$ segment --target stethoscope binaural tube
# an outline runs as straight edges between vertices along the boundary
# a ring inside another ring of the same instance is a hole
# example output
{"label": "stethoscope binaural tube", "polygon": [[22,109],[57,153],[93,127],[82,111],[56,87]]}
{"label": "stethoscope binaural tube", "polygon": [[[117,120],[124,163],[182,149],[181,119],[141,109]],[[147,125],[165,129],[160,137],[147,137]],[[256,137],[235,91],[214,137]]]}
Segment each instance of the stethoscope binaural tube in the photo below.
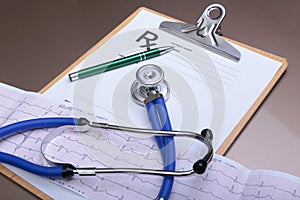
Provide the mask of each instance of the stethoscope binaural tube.
{"label": "stethoscope binaural tube", "polygon": [[[106,123],[96,122],[91,122],[85,118],[53,117],[55,118],[40,118],[27,120],[14,123],[8,125],[0,128],[0,141],[15,134],[35,129],[57,127],[66,125],[83,126],[87,126],[95,128],[107,129],[111,130],[124,131],[155,136],[164,136],[183,137],[202,142],[207,148],[207,152],[204,157],[195,162],[190,170],[182,171],[172,171],[148,169],[124,168],[98,168],[94,167],[76,168],[68,163],[53,163],[57,166],[43,166],[39,169],[30,167],[32,166],[40,166],[26,160],[10,154],[2,152],[0,152],[0,162],[4,162],[21,168],[35,174],[48,177],[62,177],[60,178],[70,177],[76,174],[83,176],[88,176],[95,175],[99,173],[131,173],[166,176],[177,176],[175,177],[187,176],[195,173],[197,174],[201,174],[205,172],[206,166],[211,160],[213,156],[213,149],[211,141],[212,139],[212,132],[208,129],[204,129],[199,135],[199,133],[184,131],[169,131],[148,129],[119,126]],[[46,153],[42,151],[44,157]],[[50,172],[46,171],[50,169],[52,170]],[[49,159],[49,163],[53,162]]]}

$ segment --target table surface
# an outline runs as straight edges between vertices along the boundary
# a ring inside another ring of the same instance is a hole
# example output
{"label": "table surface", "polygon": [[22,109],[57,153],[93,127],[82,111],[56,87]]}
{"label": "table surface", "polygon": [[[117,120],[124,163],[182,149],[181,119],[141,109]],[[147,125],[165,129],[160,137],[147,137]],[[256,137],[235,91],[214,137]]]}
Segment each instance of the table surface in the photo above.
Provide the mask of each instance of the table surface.
{"label": "table surface", "polygon": [[[171,0],[149,1],[143,0],[136,1],[132,0],[105,0],[101,1],[91,0],[51,0],[46,1],[30,0],[25,1],[17,0],[1,0],[0,13],[1,28],[0,33],[0,64],[1,68],[0,81],[29,91],[38,91],[78,58],[139,7],[143,6],[189,23],[195,23],[206,6],[216,1],[205,0],[201,1]],[[300,176],[300,161],[297,156],[300,151],[300,128],[299,124],[300,108],[299,78],[300,72],[299,62],[300,28],[298,21],[300,17],[300,1],[296,0],[283,1],[279,0],[246,0],[234,1],[218,0],[226,8],[227,14],[222,24],[222,31],[224,36],[275,54],[284,57],[288,58],[289,64],[286,72],[282,77],[228,151],[226,156],[244,165],[250,169],[268,169],[277,170]],[[29,199],[36,199],[36,197],[1,175],[0,180],[0,197],[14,199],[18,198]]]}

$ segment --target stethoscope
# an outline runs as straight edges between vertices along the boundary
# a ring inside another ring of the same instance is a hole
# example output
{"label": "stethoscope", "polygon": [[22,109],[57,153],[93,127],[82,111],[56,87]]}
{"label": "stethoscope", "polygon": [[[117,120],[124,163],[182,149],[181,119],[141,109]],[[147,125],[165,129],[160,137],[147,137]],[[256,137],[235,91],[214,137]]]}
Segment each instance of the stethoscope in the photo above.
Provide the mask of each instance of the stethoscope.
{"label": "stethoscope", "polygon": [[[168,199],[172,188],[174,177],[191,175],[195,173],[200,174],[204,173],[208,164],[211,160],[213,156],[213,151],[212,140],[213,136],[210,129],[203,129],[200,134],[195,132],[183,131],[174,131],[172,129],[165,101],[170,97],[170,86],[164,78],[163,70],[158,65],[149,64],[143,66],[137,70],[136,79],[133,83],[131,89],[131,93],[134,101],[140,105],[145,106],[153,129],[148,129],[120,126],[98,122],[91,122],[85,118],[62,117],[44,118],[31,119],[14,123],[0,128],[0,139],[6,138],[17,133],[23,132],[36,129],[49,128],[71,125],[71,126],[82,127],[86,126],[88,127],[115,130],[144,134],[155,136],[165,165],[164,170],[128,168],[103,168],[91,167],[77,168],[68,163],[54,163],[45,156],[45,145],[42,144],[41,149],[42,153],[48,161],[54,165],[42,166],[28,161],[19,157],[4,152],[0,152],[0,162],[6,163],[40,176],[56,178],[69,178],[76,174],[83,176],[88,176],[95,175],[99,173],[133,173],[165,176],[159,193],[157,199]],[[196,161],[193,165],[190,170],[180,171],[175,171],[175,145],[173,137],[185,137],[202,142],[206,147],[207,151],[203,158]]]}

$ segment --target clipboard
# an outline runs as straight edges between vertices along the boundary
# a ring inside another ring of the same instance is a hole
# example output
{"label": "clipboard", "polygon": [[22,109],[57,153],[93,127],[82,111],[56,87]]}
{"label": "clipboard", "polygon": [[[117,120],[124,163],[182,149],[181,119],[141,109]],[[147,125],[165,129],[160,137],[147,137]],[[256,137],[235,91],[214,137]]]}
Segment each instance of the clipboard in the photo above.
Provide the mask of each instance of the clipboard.
{"label": "clipboard", "polygon": [[[239,42],[232,40],[228,38],[224,38],[228,41],[234,44],[242,47],[259,54],[263,56],[277,61],[281,63],[279,68],[257,99],[256,99],[240,121],[236,125],[229,135],[218,149],[216,153],[221,155],[225,154],[226,150],[227,150],[256,111],[267,96],[276,83],[283,74],[287,67],[288,63],[286,59],[264,51],[255,48]],[[78,65],[106,42],[112,38],[115,34],[119,32],[137,16],[140,12],[145,11],[153,13],[153,14],[167,18],[173,21],[178,21],[178,20],[149,9],[147,8],[141,7],[131,15],[112,31],[78,59],[64,71],[43,88],[40,92],[42,94],[46,92]],[[0,167],[1,172],[14,181],[34,194],[44,199],[52,199],[42,191],[33,186],[28,182],[21,178],[16,174],[12,172],[8,169],[2,165]]]}

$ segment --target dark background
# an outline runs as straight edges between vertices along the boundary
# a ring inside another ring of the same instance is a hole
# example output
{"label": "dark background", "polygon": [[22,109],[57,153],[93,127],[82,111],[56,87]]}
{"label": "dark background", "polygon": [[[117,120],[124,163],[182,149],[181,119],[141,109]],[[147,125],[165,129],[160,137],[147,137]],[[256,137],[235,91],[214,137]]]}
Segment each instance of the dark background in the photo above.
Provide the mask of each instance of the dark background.
{"label": "dark background", "polygon": [[[298,155],[300,151],[300,133],[299,122],[300,106],[299,81],[300,69],[298,65],[299,60],[300,30],[299,22],[300,16],[300,1],[296,0],[221,0],[217,1],[185,0],[66,0],[0,0],[0,81],[23,89],[37,92],[114,28],[139,7],[143,6],[189,23],[195,23],[206,6],[212,3],[220,3],[225,6],[227,14],[222,24],[222,33],[227,37],[275,54],[284,57],[288,58],[289,64],[287,71],[256,113],[227,153],[226,156],[237,161],[251,169],[259,169],[264,168],[278,170],[300,176],[300,162]],[[18,199],[36,199],[33,195],[24,190],[1,175],[0,180],[0,192],[1,198]]]}

